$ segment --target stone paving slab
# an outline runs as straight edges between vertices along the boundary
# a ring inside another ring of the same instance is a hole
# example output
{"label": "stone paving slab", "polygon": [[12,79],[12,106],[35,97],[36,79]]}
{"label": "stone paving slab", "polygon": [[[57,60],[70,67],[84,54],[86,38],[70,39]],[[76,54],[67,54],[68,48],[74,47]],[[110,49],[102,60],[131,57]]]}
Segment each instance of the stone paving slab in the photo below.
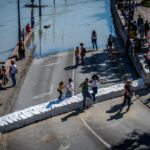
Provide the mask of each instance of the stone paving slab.
{"label": "stone paving slab", "polygon": [[[4,133],[23,127],[39,121],[52,117],[65,113],[78,109],[82,108],[83,105],[82,94],[77,94],[77,95],[70,97],[72,98],[64,99],[63,101],[55,100],[27,108],[23,110],[17,111],[7,115],[0,117],[0,132],[3,133]],[[98,90],[98,92],[96,96],[97,98],[97,102],[99,102],[110,99],[122,96],[124,93],[124,83],[120,83],[106,88],[102,88]],[[133,86],[135,91],[141,89],[145,87],[143,79],[139,79],[134,81],[133,82]],[[88,106],[93,104],[93,102],[91,99],[87,99],[86,105],[88,105]]]}

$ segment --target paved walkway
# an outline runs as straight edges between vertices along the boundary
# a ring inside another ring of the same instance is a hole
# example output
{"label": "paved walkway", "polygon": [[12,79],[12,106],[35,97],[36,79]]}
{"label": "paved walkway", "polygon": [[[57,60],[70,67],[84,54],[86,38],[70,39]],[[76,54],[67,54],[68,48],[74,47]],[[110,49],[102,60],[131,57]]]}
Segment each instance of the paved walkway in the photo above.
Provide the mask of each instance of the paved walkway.
{"label": "paved walkway", "polygon": [[[31,51],[28,47],[30,44],[30,37],[32,33],[29,33],[31,34],[27,36],[25,41],[26,53],[26,58],[24,60],[18,61],[16,63],[18,70],[18,72],[16,76],[17,81],[17,85],[16,87],[12,87],[12,82],[10,78],[9,77],[9,81],[6,86],[2,86],[7,89],[5,90],[1,90],[0,93],[0,116],[1,116],[9,112],[9,108],[10,108],[13,102],[13,99],[15,99],[23,82],[25,75],[32,60]],[[11,56],[16,55],[18,55],[18,47],[16,47],[13,52]],[[7,60],[6,64],[5,62],[6,69],[8,69],[10,65],[10,60]]]}
{"label": "paved walkway", "polygon": [[[150,8],[142,7],[144,6],[141,6],[137,7],[137,8],[135,12],[135,17],[134,15],[135,19],[137,19],[139,14],[141,15],[144,20],[144,23],[146,19],[147,20],[150,22]],[[141,97],[139,99],[146,105],[150,108],[150,89],[148,88],[145,90],[141,90]],[[138,1],[140,2],[141,0]]]}

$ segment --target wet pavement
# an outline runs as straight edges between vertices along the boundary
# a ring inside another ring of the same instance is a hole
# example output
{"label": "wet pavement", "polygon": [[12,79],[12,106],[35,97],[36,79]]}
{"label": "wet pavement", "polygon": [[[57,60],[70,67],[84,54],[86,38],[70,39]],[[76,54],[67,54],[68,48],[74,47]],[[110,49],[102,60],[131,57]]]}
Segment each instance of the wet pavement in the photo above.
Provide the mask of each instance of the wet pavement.
{"label": "wet pavement", "polygon": [[[63,51],[70,50],[74,48],[74,46],[79,45],[80,42],[84,42],[87,48],[91,48],[91,41],[90,36],[93,29],[97,30],[98,40],[98,45],[100,48],[104,48],[106,44],[107,38],[110,33],[115,34],[110,11],[110,0],[75,0],[77,1],[69,0],[57,0],[55,6],[54,6],[52,1],[45,0],[44,3],[42,0],[42,3],[49,6],[42,9],[42,17],[40,20],[38,16],[39,13],[37,8],[34,9],[35,25],[34,47],[36,47],[35,56],[45,56],[51,53]],[[4,6],[0,11],[0,12],[5,15],[1,15],[0,20],[0,30],[2,34],[0,36],[1,41],[0,42],[0,61],[5,60],[10,54],[13,49],[16,45],[17,41],[17,6],[16,1],[10,0],[0,1],[0,6]],[[24,4],[30,1],[27,1],[21,1],[21,13],[22,29],[29,22],[30,24],[30,19],[32,8],[25,8]],[[48,25],[51,24],[50,28],[46,29],[43,28],[44,25]]]}

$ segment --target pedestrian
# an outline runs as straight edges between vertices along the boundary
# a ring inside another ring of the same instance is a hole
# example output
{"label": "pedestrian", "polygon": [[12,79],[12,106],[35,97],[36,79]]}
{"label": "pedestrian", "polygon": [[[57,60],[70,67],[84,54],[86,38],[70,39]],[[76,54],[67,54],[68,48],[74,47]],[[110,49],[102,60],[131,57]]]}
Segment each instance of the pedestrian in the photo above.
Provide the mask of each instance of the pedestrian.
{"label": "pedestrian", "polygon": [[133,21],[132,28],[133,26],[134,36],[137,37],[137,25],[136,21]]}
{"label": "pedestrian", "polygon": [[142,17],[141,19],[141,15],[138,15],[137,24],[139,34],[140,32],[140,28],[143,23],[144,23]]}
{"label": "pedestrian", "polygon": [[141,23],[140,30],[140,38],[143,39],[145,34],[145,27],[144,22],[142,25]]}
{"label": "pedestrian", "polygon": [[75,56],[76,66],[80,65],[79,64],[79,47],[76,47],[75,52]]}
{"label": "pedestrian", "polygon": [[9,72],[10,76],[12,80],[13,85],[11,86],[16,86],[16,77],[17,71],[18,73],[17,67],[14,61],[12,60],[11,59],[11,64]]}
{"label": "pedestrian", "polygon": [[2,87],[3,75],[1,67],[0,70],[0,86]]}
{"label": "pedestrian", "polygon": [[94,49],[95,46],[97,51],[98,50],[97,41],[97,34],[95,30],[93,30],[91,36],[91,40],[93,47],[93,51]]}
{"label": "pedestrian", "polygon": [[148,21],[147,19],[144,25],[145,27],[145,36],[147,36],[147,33],[150,28],[149,25]]}
{"label": "pedestrian", "polygon": [[80,83],[82,84],[78,87],[82,88],[83,104],[83,108],[87,107],[86,106],[86,101],[87,97],[92,98],[92,96],[89,91],[88,89],[89,85],[89,80],[87,77],[83,83]]}
{"label": "pedestrian", "polygon": [[73,80],[70,78],[69,78],[67,84],[66,85],[67,93],[66,91],[66,96],[67,98],[72,97],[74,89],[73,84]]}
{"label": "pedestrian", "polygon": [[25,48],[24,43],[21,39],[18,43],[18,50],[19,60],[23,59],[24,57],[25,59]]}
{"label": "pedestrian", "polygon": [[30,24],[29,26],[29,22],[26,26],[26,33],[29,34],[31,29]]}
{"label": "pedestrian", "polygon": [[86,49],[84,48],[84,44],[82,43],[80,43],[80,47],[81,47],[80,51],[80,55],[82,63],[83,66],[84,63],[84,58],[86,54]]}
{"label": "pedestrian", "polygon": [[23,41],[25,40],[25,32],[24,27],[21,32],[21,36]]}
{"label": "pedestrian", "polygon": [[93,91],[92,95],[93,97],[93,101],[97,100],[95,98],[96,93],[97,95],[98,89],[98,83],[100,82],[99,78],[95,73],[92,77],[91,82],[90,80],[92,91]]}
{"label": "pedestrian", "polygon": [[31,19],[31,27],[33,30],[34,26],[34,16],[32,14]]}
{"label": "pedestrian", "polygon": [[110,34],[107,42],[108,44],[107,43],[107,48],[109,53],[109,57],[113,56],[112,55],[113,46],[114,40],[111,34]]}
{"label": "pedestrian", "polygon": [[132,81],[131,80],[127,80],[124,87],[125,90],[124,99],[122,106],[123,108],[125,105],[127,101],[128,104],[128,111],[130,109],[131,101],[131,100],[133,96],[133,90]]}
{"label": "pedestrian", "polygon": [[3,84],[6,85],[9,80],[7,76],[6,70],[5,66],[2,66],[2,70],[3,78]]}
{"label": "pedestrian", "polygon": [[63,95],[63,91],[65,87],[64,83],[65,82],[61,81],[58,86],[57,90],[59,93],[58,100],[60,100],[61,102]]}

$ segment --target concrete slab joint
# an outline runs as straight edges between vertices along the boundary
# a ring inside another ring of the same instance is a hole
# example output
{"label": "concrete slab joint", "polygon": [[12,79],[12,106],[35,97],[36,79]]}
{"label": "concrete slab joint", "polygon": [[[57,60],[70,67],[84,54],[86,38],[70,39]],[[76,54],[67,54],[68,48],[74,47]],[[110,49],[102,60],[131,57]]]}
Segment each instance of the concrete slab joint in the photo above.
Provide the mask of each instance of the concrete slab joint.
{"label": "concrete slab joint", "polygon": [[[79,94],[75,95],[70,98],[66,99],[62,101],[55,100],[27,108],[26,108],[23,110],[22,110],[0,117],[0,132],[3,133],[11,131],[25,126],[38,121],[61,114],[75,110],[81,108],[83,104],[82,101],[82,94]],[[118,97],[123,95],[124,93],[124,83],[119,83],[121,84],[114,85],[106,88],[102,88],[98,90],[98,92],[96,96],[97,98],[97,102],[99,102],[110,99]],[[143,79],[140,79],[133,81],[133,86],[135,90],[135,91],[140,89],[143,88],[144,88],[144,81]],[[87,105],[90,105],[94,102],[90,99],[87,99]]]}

